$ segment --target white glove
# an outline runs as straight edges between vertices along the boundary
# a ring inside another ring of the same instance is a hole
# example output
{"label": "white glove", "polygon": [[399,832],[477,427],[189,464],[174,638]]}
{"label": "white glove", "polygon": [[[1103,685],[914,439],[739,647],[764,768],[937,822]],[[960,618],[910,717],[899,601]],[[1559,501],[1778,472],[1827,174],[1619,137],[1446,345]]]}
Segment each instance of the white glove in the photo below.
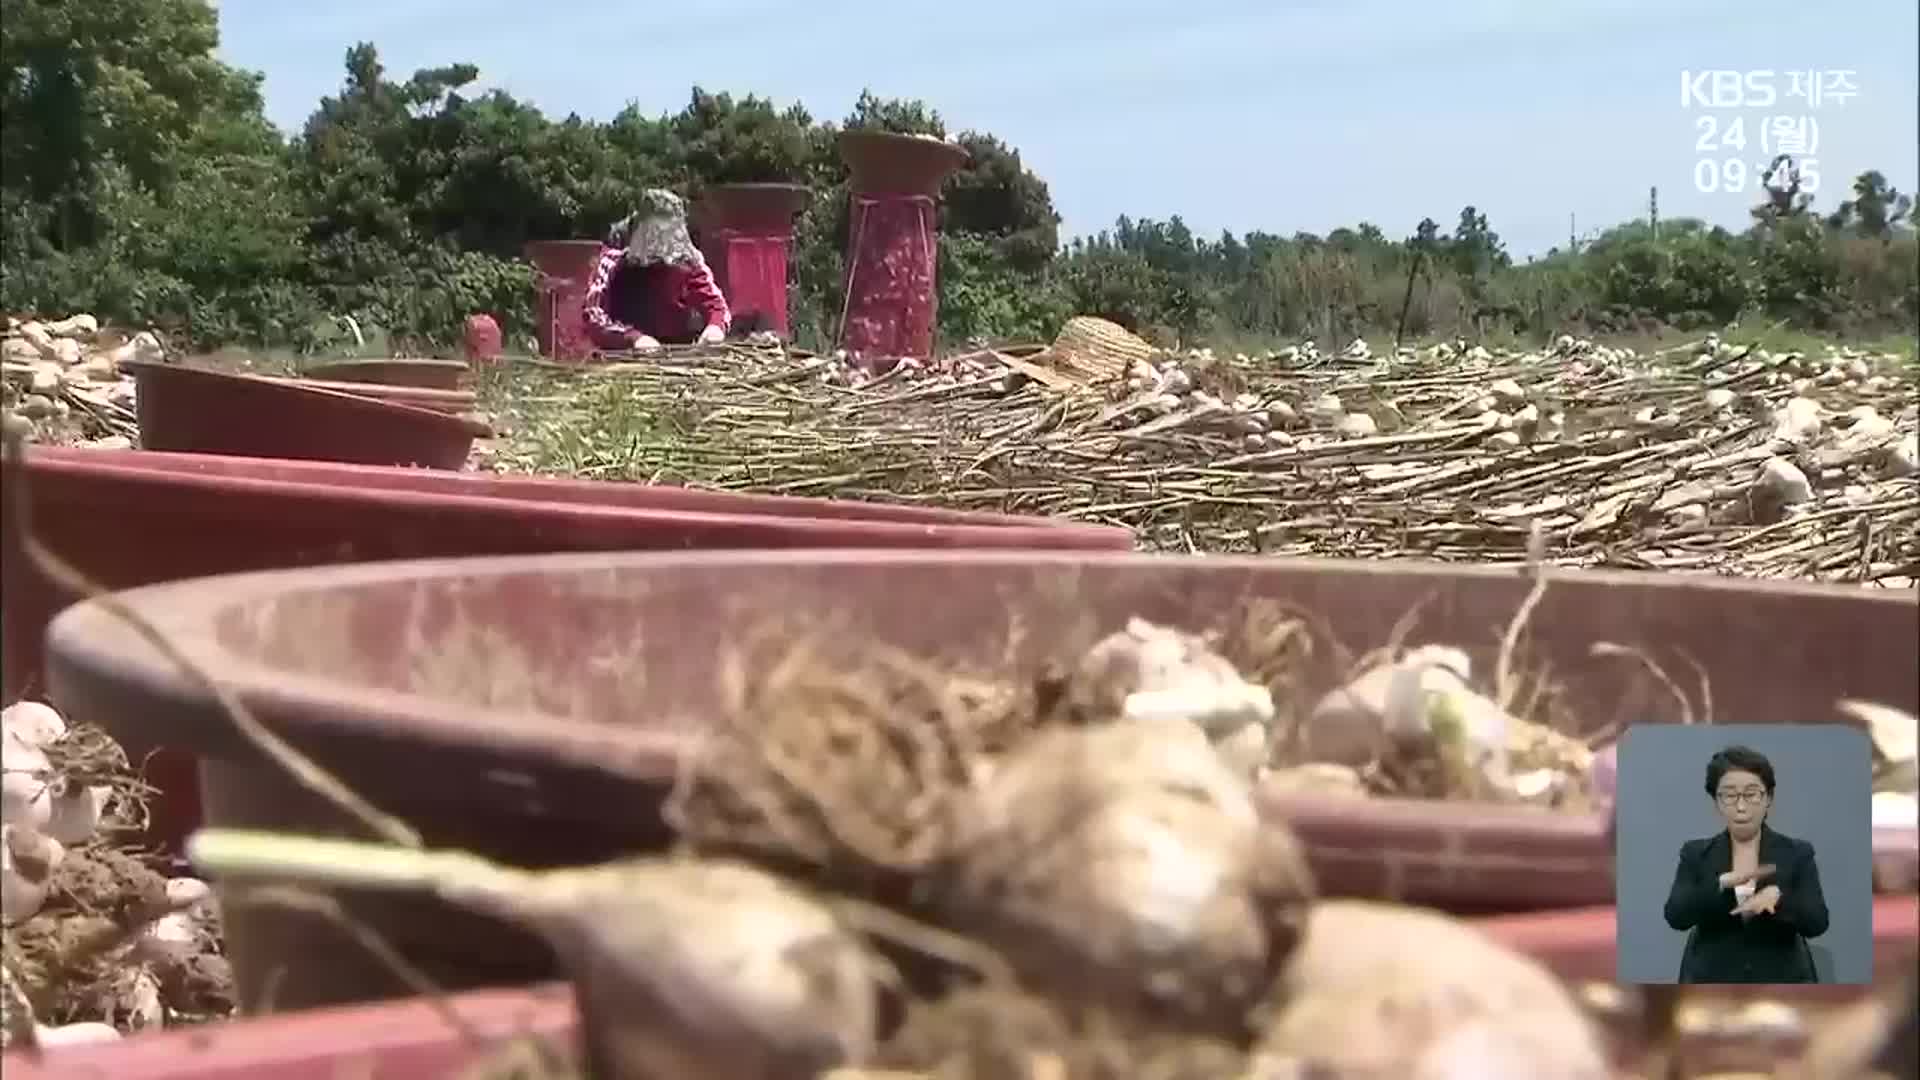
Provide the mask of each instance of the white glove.
{"label": "white glove", "polygon": [[635,339],[633,347],[636,351],[647,352],[655,351],[661,349],[661,343],[650,335],[642,334]]}
{"label": "white glove", "polygon": [[725,335],[723,328],[717,324],[710,324],[699,334],[698,343],[705,345],[719,344],[723,342]]}

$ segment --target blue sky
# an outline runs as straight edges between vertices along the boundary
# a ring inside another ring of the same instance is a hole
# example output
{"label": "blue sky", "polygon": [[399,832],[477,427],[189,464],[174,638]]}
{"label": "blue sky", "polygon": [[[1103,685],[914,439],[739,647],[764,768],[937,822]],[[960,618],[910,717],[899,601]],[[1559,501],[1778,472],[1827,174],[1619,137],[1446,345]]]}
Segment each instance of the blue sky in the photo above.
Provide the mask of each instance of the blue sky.
{"label": "blue sky", "polygon": [[[270,116],[291,131],[341,82],[344,51],[357,40],[374,41],[392,73],[462,61],[478,65],[482,80],[555,114],[605,119],[633,101],[652,114],[680,109],[692,85],[803,103],[817,118],[841,119],[862,89],[931,102],[954,129],[985,129],[1012,143],[1049,184],[1069,235],[1107,228],[1116,216],[1182,217],[1198,231],[1321,231],[1366,219],[1399,236],[1430,215],[1450,230],[1462,205],[1476,204],[1517,255],[1537,253],[1580,232],[1644,214],[1649,186],[1658,186],[1662,213],[1741,225],[1754,194],[1697,190],[1700,160],[1764,161],[1757,130],[1772,115],[1811,116],[1818,128],[1819,207],[1831,208],[1853,174],[1877,166],[1904,192],[1920,181],[1919,11],[1913,0],[1860,0],[1844,6],[1762,0],[1071,0],[812,0],[705,0],[687,5],[507,0],[336,0],[304,7],[277,0],[219,2],[225,60],[263,73]],[[1717,110],[1681,105],[1682,70],[1772,70],[1783,99],[1790,71],[1853,71],[1857,95],[1846,102]],[[1716,133],[1741,118],[1747,148],[1697,152],[1700,117],[1713,113]]]}

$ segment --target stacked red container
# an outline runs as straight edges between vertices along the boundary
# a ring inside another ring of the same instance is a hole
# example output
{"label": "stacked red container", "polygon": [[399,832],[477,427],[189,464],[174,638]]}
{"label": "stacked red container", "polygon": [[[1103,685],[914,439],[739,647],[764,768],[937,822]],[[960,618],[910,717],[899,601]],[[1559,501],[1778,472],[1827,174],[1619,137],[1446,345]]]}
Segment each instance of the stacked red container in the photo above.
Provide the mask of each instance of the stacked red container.
{"label": "stacked red container", "polygon": [[788,301],[788,265],[796,215],[804,206],[809,194],[804,186],[780,183],[745,183],[715,186],[704,192],[695,214],[701,248],[737,320],[748,313],[759,313],[770,329],[785,339],[791,337]]}
{"label": "stacked red container", "polygon": [[844,314],[841,331],[842,346],[858,357],[925,357],[932,353],[936,315],[937,203],[942,182],[970,159],[965,149],[934,137],[871,131],[851,131],[841,134],[840,150],[852,173],[852,198]]}
{"label": "stacked red container", "polygon": [[531,242],[525,250],[537,273],[536,337],[542,355],[555,360],[584,360],[592,355],[594,347],[584,325],[583,306],[589,277],[601,245],[591,240]]}

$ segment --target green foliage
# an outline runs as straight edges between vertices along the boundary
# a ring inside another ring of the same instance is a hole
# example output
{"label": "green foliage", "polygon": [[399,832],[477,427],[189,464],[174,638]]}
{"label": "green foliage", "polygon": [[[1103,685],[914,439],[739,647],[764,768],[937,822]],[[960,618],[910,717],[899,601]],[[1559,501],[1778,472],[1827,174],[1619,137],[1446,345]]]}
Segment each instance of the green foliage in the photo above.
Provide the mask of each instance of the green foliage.
{"label": "green foliage", "polygon": [[[945,121],[928,103],[862,93],[839,123],[817,122],[804,108],[695,87],[679,109],[654,113],[633,105],[607,122],[551,117],[503,92],[471,93],[477,69],[458,63],[399,77],[385,70],[372,43],[347,50],[339,92],[322,99],[291,139],[276,133],[263,117],[258,78],[217,60],[217,19],[208,0],[0,1],[0,309],[57,316],[81,309],[126,324],[154,324],[196,342],[338,348],[350,315],[375,348],[451,343],[469,313],[491,312],[514,341],[531,333],[534,275],[522,256],[530,241],[600,236],[645,186],[670,186],[696,198],[708,184],[777,181],[805,184],[814,196],[796,224],[790,306],[797,339],[819,348],[832,345],[842,309],[849,175],[836,146],[844,129],[948,136]],[[1343,339],[1405,327],[1409,335],[1549,335],[1576,326],[1719,325],[1756,313],[1803,328],[1907,329],[1920,317],[1919,207],[1878,172],[1863,173],[1825,216],[1814,213],[1792,161],[1776,161],[1750,229],[1738,235],[1693,221],[1629,222],[1580,247],[1517,265],[1482,209],[1461,208],[1450,232],[1428,217],[1403,241],[1366,222],[1326,234],[1197,236],[1181,218],[1118,220],[1112,229],[1062,245],[1050,190],[1015,149],[986,131],[956,135],[970,159],[946,184],[941,207],[940,336],[945,345],[1048,339],[1071,314],[1099,314],[1161,341]]]}
{"label": "green foliage", "polygon": [[976,340],[998,344],[1049,340],[1076,310],[1060,282],[1044,272],[1018,266],[993,237],[964,233],[946,235],[940,247],[938,273],[940,335],[947,346],[958,348]]}

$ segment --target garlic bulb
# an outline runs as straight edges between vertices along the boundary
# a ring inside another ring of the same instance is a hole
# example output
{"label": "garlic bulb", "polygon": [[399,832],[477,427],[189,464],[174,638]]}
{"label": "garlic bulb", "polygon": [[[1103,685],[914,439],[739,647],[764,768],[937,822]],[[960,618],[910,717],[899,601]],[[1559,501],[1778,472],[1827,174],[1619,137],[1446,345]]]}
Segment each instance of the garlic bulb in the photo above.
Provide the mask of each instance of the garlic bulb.
{"label": "garlic bulb", "polygon": [[[23,766],[19,768],[8,767],[0,777],[0,819],[6,824],[43,832],[51,821],[53,812],[53,792],[44,770]],[[9,756],[9,766],[14,765],[16,758],[26,756],[24,751]]]}
{"label": "garlic bulb", "polygon": [[48,819],[43,830],[47,835],[65,845],[72,846],[86,842],[98,831],[112,789],[106,786],[74,784],[63,778],[48,786],[51,796]]}
{"label": "garlic bulb", "polygon": [[39,749],[59,740],[67,734],[67,725],[59,713],[50,706],[35,701],[21,701],[0,710],[0,728],[4,728],[4,737],[9,741],[5,749],[10,752],[15,745]]}
{"label": "garlic bulb", "polygon": [[8,924],[25,921],[39,912],[49,893],[54,875],[64,857],[64,847],[49,837],[14,826],[0,825],[0,911]]}

